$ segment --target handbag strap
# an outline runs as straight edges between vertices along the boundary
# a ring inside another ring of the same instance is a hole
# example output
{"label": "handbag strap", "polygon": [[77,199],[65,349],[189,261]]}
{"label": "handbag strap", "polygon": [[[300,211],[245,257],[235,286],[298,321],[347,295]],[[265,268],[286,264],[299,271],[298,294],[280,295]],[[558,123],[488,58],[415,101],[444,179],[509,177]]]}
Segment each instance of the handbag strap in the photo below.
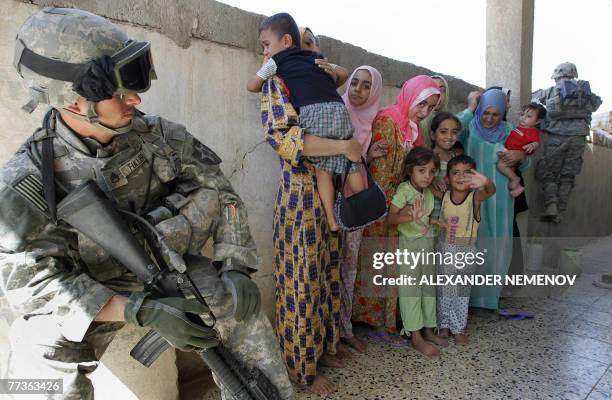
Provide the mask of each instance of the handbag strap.
{"label": "handbag strap", "polygon": [[[371,187],[374,183],[373,177],[372,177],[368,167],[367,166],[366,162],[363,156],[362,155],[361,159],[363,166],[366,170],[368,183],[368,187]],[[353,163],[353,162],[349,160],[345,172],[344,177],[342,181],[341,188],[341,189],[343,193],[344,189],[346,183],[350,168]]]}

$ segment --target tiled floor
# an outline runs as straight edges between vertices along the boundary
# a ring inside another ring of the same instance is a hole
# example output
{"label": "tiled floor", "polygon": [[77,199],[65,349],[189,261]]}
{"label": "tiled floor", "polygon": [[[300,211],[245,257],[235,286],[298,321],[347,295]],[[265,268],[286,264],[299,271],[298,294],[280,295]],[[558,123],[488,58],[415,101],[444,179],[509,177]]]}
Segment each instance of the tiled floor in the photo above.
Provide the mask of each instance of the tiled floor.
{"label": "tiled floor", "polygon": [[[603,272],[612,272],[612,236],[593,243],[583,249],[583,273],[574,286],[555,298],[513,298],[503,300],[502,307],[518,307],[535,313],[534,320],[512,321],[503,319],[493,312],[479,312],[470,314],[469,330],[471,342],[468,346],[460,347],[451,344],[438,359],[425,358],[409,347],[397,349],[380,343],[370,342],[366,355],[355,355],[346,369],[324,369],[324,373],[338,385],[339,389],[330,399],[586,399],[612,399],[612,291],[596,287],[591,284]],[[298,389],[296,399],[320,399]],[[216,390],[204,398],[218,398]]]}

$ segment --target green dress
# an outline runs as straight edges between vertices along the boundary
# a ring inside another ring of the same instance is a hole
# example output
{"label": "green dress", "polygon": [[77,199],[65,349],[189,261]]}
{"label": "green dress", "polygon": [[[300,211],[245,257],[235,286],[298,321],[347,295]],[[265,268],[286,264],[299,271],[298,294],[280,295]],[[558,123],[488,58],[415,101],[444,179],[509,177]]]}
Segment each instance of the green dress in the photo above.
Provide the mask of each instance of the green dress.
{"label": "green dress", "polygon": [[[408,250],[417,253],[433,252],[433,233],[430,228],[429,219],[434,206],[434,198],[432,193],[427,187],[421,193],[408,182],[400,184],[392,201],[393,205],[401,209],[407,205],[414,203],[417,198],[423,197],[424,216],[417,222],[409,222],[398,225],[399,239],[399,248]],[[433,328],[437,326],[436,311],[436,297],[435,286],[421,286],[417,284],[401,286],[398,299],[404,331],[417,331],[424,327]],[[434,276],[435,272],[435,264],[426,262],[422,262],[415,266],[402,264],[398,265],[399,275],[413,277],[416,283],[420,282],[422,275]]]}

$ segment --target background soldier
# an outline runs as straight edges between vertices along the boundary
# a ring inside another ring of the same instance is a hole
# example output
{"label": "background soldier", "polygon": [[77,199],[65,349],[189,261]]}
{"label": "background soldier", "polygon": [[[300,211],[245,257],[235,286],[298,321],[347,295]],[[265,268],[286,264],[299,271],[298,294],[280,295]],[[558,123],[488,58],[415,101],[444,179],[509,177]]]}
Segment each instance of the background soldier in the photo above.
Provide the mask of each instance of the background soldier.
{"label": "background soldier", "polygon": [[590,130],[591,115],[601,104],[601,99],[591,91],[589,81],[577,80],[578,76],[576,67],[573,63],[565,62],[556,67],[551,77],[555,82],[555,86],[534,93],[533,98],[546,106],[547,111],[546,118],[543,124],[543,129],[548,135],[544,146],[543,157],[539,162],[536,168],[536,177],[543,185],[545,211],[542,215],[542,219],[559,223],[562,219],[562,214],[566,209],[575,178],[580,172],[583,161],[582,157],[586,143],[586,138]]}
{"label": "background soldier", "polygon": [[[64,398],[93,399],[93,387],[86,375],[94,370],[113,336],[126,323],[151,327],[180,350],[214,347],[220,339],[236,358],[251,367],[257,365],[276,386],[282,398],[290,398],[292,390],[274,333],[260,306],[259,291],[248,275],[256,269],[259,261],[248,226],[245,207],[218,166],[221,160],[182,126],[152,115],[144,115],[135,108],[141,101],[137,93],[146,91],[155,77],[149,43],[132,40],[113,24],[97,15],[74,9],[46,8],[27,18],[17,35],[15,66],[27,85],[31,100],[24,108],[31,113],[40,102],[52,105],[41,129],[37,130],[0,171],[0,281],[11,305],[20,316],[10,329],[12,355],[8,373],[14,378],[63,378]],[[210,309],[197,301],[180,298],[153,298],[144,294],[134,275],[89,238],[56,219],[55,190],[59,198],[92,179],[118,208],[152,216],[151,222],[165,236],[170,250],[184,256],[190,275],[198,277],[205,300],[217,319],[214,330],[189,322],[189,313],[206,314]],[[198,255],[210,237],[214,243],[213,266]],[[167,200],[172,193],[181,193],[178,201]],[[166,198],[166,207],[158,206]]]}

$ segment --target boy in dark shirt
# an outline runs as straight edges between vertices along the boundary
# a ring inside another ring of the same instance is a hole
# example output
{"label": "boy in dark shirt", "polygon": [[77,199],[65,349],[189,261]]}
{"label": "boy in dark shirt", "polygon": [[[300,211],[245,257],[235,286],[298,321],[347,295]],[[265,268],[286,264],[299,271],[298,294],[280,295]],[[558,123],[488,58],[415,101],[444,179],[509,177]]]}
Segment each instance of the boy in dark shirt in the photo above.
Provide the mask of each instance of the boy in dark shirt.
{"label": "boy in dark shirt", "polygon": [[[252,92],[259,92],[264,82],[276,74],[285,82],[290,101],[299,112],[300,126],[310,134],[331,139],[352,139],[353,129],[349,114],[342,99],[337,93],[334,79],[315,63],[316,59],[324,57],[320,54],[298,48],[300,41],[298,26],[289,14],[282,13],[269,17],[260,28],[260,41],[263,47],[265,60],[263,65],[256,75],[249,80],[246,88]],[[353,193],[357,193],[365,189],[359,170],[362,165],[350,162],[344,155],[308,157],[308,161],[314,164],[319,195],[326,214],[330,230],[337,231],[339,227],[334,214],[334,193],[333,178],[334,174],[342,174],[348,172],[347,181]]]}

